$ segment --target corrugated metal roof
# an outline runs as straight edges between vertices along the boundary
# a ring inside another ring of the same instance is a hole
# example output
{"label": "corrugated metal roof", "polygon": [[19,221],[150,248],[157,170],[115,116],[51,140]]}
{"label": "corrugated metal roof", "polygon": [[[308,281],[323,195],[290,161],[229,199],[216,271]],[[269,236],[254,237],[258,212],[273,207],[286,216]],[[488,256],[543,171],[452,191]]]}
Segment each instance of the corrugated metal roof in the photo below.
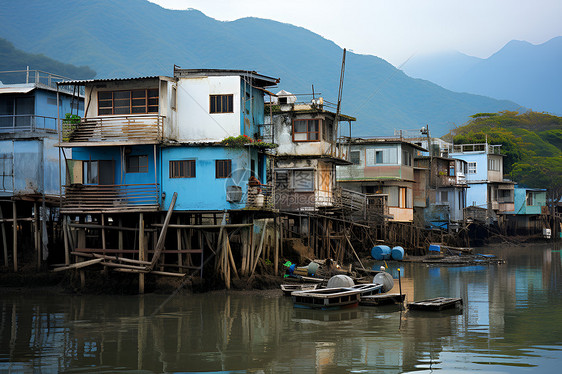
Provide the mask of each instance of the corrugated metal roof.
{"label": "corrugated metal roof", "polygon": [[4,94],[23,93],[28,93],[36,88],[34,84],[31,84],[27,85],[14,85],[10,86],[8,85],[4,86],[0,86],[0,94]]}
{"label": "corrugated metal roof", "polygon": [[162,76],[144,76],[142,77],[119,78],[94,79],[84,80],[75,80],[59,82],[56,84],[61,85],[84,85],[88,83],[106,82],[127,81],[143,80],[150,79],[159,79],[160,77],[164,77],[169,79],[173,79],[172,77]]}

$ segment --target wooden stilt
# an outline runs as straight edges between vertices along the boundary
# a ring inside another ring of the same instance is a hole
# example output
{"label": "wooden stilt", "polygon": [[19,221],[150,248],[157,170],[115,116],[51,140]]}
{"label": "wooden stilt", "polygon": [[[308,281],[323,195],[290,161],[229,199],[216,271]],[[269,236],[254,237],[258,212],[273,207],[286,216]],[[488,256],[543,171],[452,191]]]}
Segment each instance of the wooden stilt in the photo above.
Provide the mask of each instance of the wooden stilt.
{"label": "wooden stilt", "polygon": [[[177,246],[178,248],[176,249],[181,250],[182,248],[182,230],[181,228],[177,228],[176,230]],[[183,264],[183,255],[182,253],[178,253],[178,265],[182,266]],[[178,214],[177,220],[177,224],[180,225],[181,224],[181,220],[179,215]]]}
{"label": "wooden stilt", "polygon": [[12,201],[13,211],[13,268],[14,272],[18,272],[17,243],[17,214],[16,201]]}
{"label": "wooden stilt", "polygon": [[[4,266],[7,268],[9,266],[8,259],[8,251],[6,231],[5,227],[5,223],[2,221],[1,225],[2,239],[3,248],[4,262]],[[3,218],[3,213],[2,208],[0,203],[0,220],[4,219]]]}
{"label": "wooden stilt", "polygon": [[102,244],[102,249],[106,249],[106,235],[104,227],[105,225],[105,217],[103,213],[101,215],[101,222],[102,230],[101,228]]}
{"label": "wooden stilt", "polygon": [[[119,250],[123,250],[123,231],[120,229],[118,233],[118,248]],[[118,222],[119,223],[119,227],[123,227],[123,224],[122,219],[120,216]]]}
{"label": "wooden stilt", "polygon": [[258,250],[255,259],[253,263],[251,274],[252,277],[254,273],[260,256],[263,248],[264,240],[266,232],[267,222],[267,220],[264,220],[263,228],[262,229],[262,233]]}
{"label": "wooden stilt", "polygon": [[39,213],[38,204],[34,202],[34,217],[33,221],[34,231],[33,229],[34,235],[34,242],[37,259],[37,270],[40,270],[41,264],[41,247],[40,243],[39,226]]}
{"label": "wooden stilt", "polygon": [[[146,259],[145,255],[146,255],[145,249],[144,244],[145,246],[144,233],[144,217],[142,211],[139,215],[139,261],[145,261]],[[144,273],[139,273],[139,294],[143,294],[145,290],[145,280]]]}
{"label": "wooden stilt", "polygon": [[62,225],[63,223],[63,237],[64,241],[65,259],[65,265],[69,265],[70,263],[70,258],[69,241],[68,234],[67,229],[68,231],[67,221],[67,217],[65,216],[64,215]]}
{"label": "wooden stilt", "polygon": [[233,268],[234,275],[236,279],[239,279],[238,273],[236,267],[234,260],[230,243],[229,236],[227,235],[225,235],[227,250],[230,263],[232,270]]}
{"label": "wooden stilt", "polygon": [[278,276],[279,256],[279,234],[280,228],[279,221],[279,217],[275,217],[274,220],[274,243],[275,247],[274,254],[274,274]]}

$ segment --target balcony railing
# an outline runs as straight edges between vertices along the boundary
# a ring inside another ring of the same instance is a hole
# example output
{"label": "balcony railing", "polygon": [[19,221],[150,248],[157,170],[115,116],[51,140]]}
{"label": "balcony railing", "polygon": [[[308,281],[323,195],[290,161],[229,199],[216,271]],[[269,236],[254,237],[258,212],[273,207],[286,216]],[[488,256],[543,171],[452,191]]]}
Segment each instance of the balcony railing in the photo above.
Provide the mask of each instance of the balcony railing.
{"label": "balcony railing", "polygon": [[160,142],[163,138],[163,124],[164,116],[154,115],[124,115],[122,116],[110,116],[83,118],[78,124],[73,124],[63,123],[62,130],[63,142],[125,142],[148,143]]}
{"label": "balcony railing", "polygon": [[72,185],[64,187],[64,193],[62,201],[62,212],[67,213],[102,212],[155,211],[159,209],[158,194],[159,189],[157,184],[130,184],[128,185]]}
{"label": "balcony railing", "polygon": [[57,118],[52,117],[40,116],[32,114],[28,114],[24,115],[0,115],[0,133],[13,132],[35,131],[38,130],[53,133],[57,133]]}
{"label": "balcony railing", "polygon": [[246,200],[246,208],[257,209],[275,209],[275,189],[273,185],[267,185],[261,185],[258,187],[249,187]]}

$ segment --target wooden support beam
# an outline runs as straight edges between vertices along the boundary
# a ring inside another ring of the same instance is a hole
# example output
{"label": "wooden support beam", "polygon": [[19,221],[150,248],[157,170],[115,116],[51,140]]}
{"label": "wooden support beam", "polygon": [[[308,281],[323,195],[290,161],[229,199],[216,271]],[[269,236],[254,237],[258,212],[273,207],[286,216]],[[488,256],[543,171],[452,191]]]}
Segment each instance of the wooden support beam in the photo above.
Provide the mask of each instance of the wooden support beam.
{"label": "wooden support beam", "polygon": [[94,264],[100,263],[104,260],[100,258],[96,258],[91,260],[79,262],[72,264],[68,266],[58,267],[53,270],[53,272],[57,272],[66,270],[83,268]]}
{"label": "wooden support beam", "polygon": [[263,248],[263,245],[266,232],[267,224],[267,220],[264,220],[264,222],[262,230],[262,234],[257,254],[256,254],[252,269],[250,276],[250,278],[254,274],[261,252]]}
{"label": "wooden support beam", "polygon": [[147,268],[147,270],[152,270],[159,259],[164,246],[167,230],[176,201],[178,195],[177,192],[174,192],[170,204],[161,232],[156,245],[155,252],[153,256],[151,264]]}
{"label": "wooden support beam", "polygon": [[37,259],[37,270],[39,271],[41,267],[41,247],[39,227],[39,211],[38,204],[34,202],[34,208],[33,206],[34,214],[33,227],[34,227],[33,231],[34,235],[34,242]]}
{"label": "wooden support beam", "polygon": [[363,264],[357,254],[349,238],[349,237],[346,232],[344,232],[345,236],[346,239],[351,248],[353,253],[360,264],[362,269],[366,269],[365,268]]}
{"label": "wooden support beam", "polygon": [[4,262],[4,266],[7,268],[9,266],[8,259],[8,253],[7,238],[6,233],[5,224],[3,220],[3,213],[2,208],[0,203],[0,220],[1,224],[2,240],[3,248]]}
{"label": "wooden support beam", "polygon": [[[145,254],[146,256],[144,245],[144,217],[142,211],[139,215],[139,261],[145,261],[146,259]],[[144,274],[140,273],[139,274],[139,294],[144,294],[145,286],[145,281]]]}
{"label": "wooden support beam", "polygon": [[13,211],[13,249],[13,268],[14,272],[18,272],[17,245],[17,214],[16,201],[12,201]]}
{"label": "wooden support beam", "polygon": [[[225,228],[234,228],[249,227],[253,225],[251,224],[235,224],[213,225],[206,225],[176,224],[170,224],[169,223],[168,228],[173,228],[196,229],[220,229],[224,227]],[[162,227],[164,225],[162,224],[152,224],[152,226],[158,227]]]}
{"label": "wooden support beam", "polygon": [[233,257],[232,250],[230,244],[229,236],[225,234],[225,238],[227,249],[228,254],[231,266],[234,272],[234,275],[236,279],[239,279],[238,273],[236,267]]}

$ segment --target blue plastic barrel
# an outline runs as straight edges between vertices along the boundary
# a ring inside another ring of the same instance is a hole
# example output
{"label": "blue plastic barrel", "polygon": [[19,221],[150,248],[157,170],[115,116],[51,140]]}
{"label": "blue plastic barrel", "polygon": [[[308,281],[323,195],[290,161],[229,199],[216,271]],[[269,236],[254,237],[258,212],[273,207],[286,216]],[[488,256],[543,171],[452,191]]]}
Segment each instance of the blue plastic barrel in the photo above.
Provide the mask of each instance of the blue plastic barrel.
{"label": "blue plastic barrel", "polygon": [[438,245],[433,245],[433,244],[429,246],[429,251],[432,252],[440,252],[440,246]]}
{"label": "blue plastic barrel", "polygon": [[390,259],[391,255],[391,250],[389,246],[383,245],[378,245],[373,247],[371,253],[372,257],[376,260],[385,260]]}
{"label": "blue plastic barrel", "polygon": [[395,260],[399,261],[403,260],[405,251],[404,250],[401,246],[396,246],[392,248],[391,252],[391,256],[393,260]]}

